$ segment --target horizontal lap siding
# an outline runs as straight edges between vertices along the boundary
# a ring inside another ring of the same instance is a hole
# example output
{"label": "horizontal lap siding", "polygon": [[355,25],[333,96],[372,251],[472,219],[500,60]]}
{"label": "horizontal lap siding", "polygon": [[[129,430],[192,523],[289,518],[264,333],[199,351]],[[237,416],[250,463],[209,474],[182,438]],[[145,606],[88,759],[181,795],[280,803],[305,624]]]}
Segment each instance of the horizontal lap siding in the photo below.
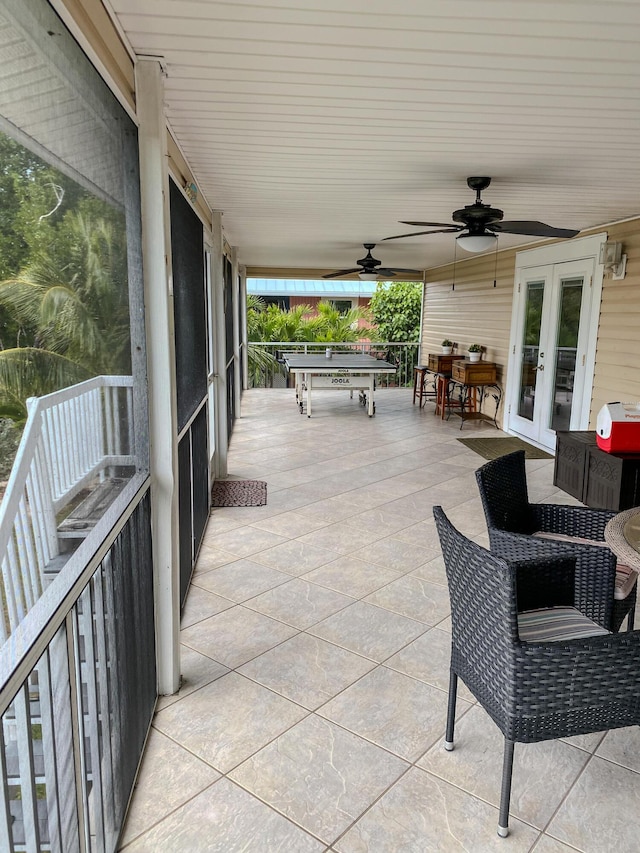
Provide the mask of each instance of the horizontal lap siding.
{"label": "horizontal lap siding", "polygon": [[421,359],[424,364],[428,353],[440,353],[442,340],[447,337],[458,344],[457,351],[463,359],[470,344],[478,343],[485,347],[483,359],[498,364],[498,381],[505,387],[512,308],[515,262],[515,251],[506,251],[498,254],[497,263],[494,255],[475,258],[456,263],[455,274],[455,287],[452,288],[454,271],[452,265],[427,272],[423,309],[423,325]]}
{"label": "horizontal lap siding", "polygon": [[[423,323],[421,360],[425,362],[428,352],[439,352],[442,339],[446,337],[458,343],[457,351],[463,357],[469,344],[476,342],[487,348],[483,357],[503,367],[498,375],[504,389],[506,381],[516,254],[515,249],[499,253],[496,278],[497,286],[493,288],[495,255],[457,261],[455,271],[455,286],[453,290],[453,265],[428,271],[423,309]],[[597,413],[604,404],[615,400],[640,402],[640,219],[607,227],[608,240],[621,242],[628,259],[625,280],[616,281],[606,274],[603,285],[590,420],[590,427],[594,429]]]}
{"label": "horizontal lap siding", "polygon": [[604,277],[590,421],[590,427],[595,427],[597,413],[605,403],[613,401],[635,402],[640,401],[640,219],[607,228],[608,240],[622,242],[624,251],[627,255],[626,277],[618,282],[609,275]]}

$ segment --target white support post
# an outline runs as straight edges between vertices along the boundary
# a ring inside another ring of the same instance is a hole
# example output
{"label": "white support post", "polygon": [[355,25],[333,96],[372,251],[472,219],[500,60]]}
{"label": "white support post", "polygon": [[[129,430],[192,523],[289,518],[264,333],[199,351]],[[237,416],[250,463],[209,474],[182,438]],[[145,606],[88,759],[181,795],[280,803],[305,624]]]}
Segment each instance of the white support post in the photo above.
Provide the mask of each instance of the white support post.
{"label": "white support post", "polygon": [[216,431],[214,469],[212,473],[215,480],[227,477],[228,451],[228,413],[226,367],[226,337],[224,309],[224,280],[223,265],[224,259],[222,221],[222,213],[213,211],[212,222],[213,250],[211,256],[211,283],[213,304],[215,376],[214,380],[215,394],[215,427]]}
{"label": "white support post", "polygon": [[152,527],[154,572],[156,640],[158,689],[161,695],[177,692],[180,678],[179,643],[179,539],[176,390],[169,203],[163,75],[158,59],[140,58],[136,65],[136,98],[138,107],[145,307],[148,380]]}
{"label": "white support post", "polygon": [[233,324],[234,379],[234,406],[236,417],[240,417],[242,389],[242,369],[240,355],[240,297],[239,274],[239,266],[237,256],[237,249],[232,249],[232,282]]}
{"label": "white support post", "polygon": [[242,389],[245,390],[249,387],[248,362],[248,345],[247,322],[247,286],[246,267],[243,265],[239,267],[240,281],[240,337],[242,345],[242,363],[241,367],[243,380]]}

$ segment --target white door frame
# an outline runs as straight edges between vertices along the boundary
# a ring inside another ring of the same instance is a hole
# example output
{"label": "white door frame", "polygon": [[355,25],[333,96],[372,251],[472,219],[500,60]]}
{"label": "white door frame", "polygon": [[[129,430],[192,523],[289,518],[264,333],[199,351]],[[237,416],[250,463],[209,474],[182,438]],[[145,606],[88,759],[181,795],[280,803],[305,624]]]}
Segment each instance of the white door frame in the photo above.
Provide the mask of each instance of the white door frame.
{"label": "white door frame", "polygon": [[[511,434],[519,434],[512,421],[516,413],[520,377],[517,369],[520,356],[518,349],[521,330],[521,314],[524,304],[524,292],[521,286],[525,281],[527,268],[556,265],[571,261],[588,260],[593,262],[593,273],[590,288],[586,334],[580,338],[586,342],[576,356],[584,362],[583,385],[580,390],[581,404],[575,429],[587,429],[589,421],[595,366],[595,359],[604,268],[599,262],[600,247],[607,239],[607,232],[516,253],[516,260],[508,361],[505,395],[504,430]],[[526,437],[530,443],[537,443],[530,438]]]}

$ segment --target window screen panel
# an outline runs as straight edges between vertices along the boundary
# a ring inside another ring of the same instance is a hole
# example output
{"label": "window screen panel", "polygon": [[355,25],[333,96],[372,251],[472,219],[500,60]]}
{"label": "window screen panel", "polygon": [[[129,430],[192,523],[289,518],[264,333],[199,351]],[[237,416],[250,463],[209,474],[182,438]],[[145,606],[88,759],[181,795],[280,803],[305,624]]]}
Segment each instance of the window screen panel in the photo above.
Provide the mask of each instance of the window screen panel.
{"label": "window screen panel", "polygon": [[205,289],[203,231],[200,219],[172,180],[170,186],[171,237],[174,301],[178,430],[183,428],[207,393],[206,293]]}

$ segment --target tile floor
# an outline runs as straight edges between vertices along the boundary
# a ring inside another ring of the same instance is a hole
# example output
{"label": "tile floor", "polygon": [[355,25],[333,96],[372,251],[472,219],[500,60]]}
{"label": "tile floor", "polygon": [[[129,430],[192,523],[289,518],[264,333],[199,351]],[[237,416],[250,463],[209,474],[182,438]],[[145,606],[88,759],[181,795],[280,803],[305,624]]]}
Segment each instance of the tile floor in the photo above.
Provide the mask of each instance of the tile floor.
{"label": "tile floor", "polygon": [[[538,853],[637,853],[640,849],[640,735],[637,728],[516,748],[510,837],[501,840],[496,833],[502,746],[500,733],[463,686],[459,696],[455,752],[442,750],[448,676],[448,601],[444,571],[431,511],[439,503],[463,532],[485,545],[488,539],[473,473],[483,460],[456,440],[462,435],[495,434],[488,424],[459,432],[459,420],[440,421],[429,402],[422,411],[412,405],[410,392],[382,389],[376,393],[377,415],[371,419],[347,394],[331,391],[319,398],[311,420],[299,415],[289,390],[247,391],[230,446],[229,476],[267,480],[269,501],[265,507],[213,509],[182,620],[182,690],[176,695],[160,699],[121,844],[126,853],[322,853],[424,853],[428,851],[534,851]],[[574,502],[552,486],[553,461],[527,462],[531,499]]]}

